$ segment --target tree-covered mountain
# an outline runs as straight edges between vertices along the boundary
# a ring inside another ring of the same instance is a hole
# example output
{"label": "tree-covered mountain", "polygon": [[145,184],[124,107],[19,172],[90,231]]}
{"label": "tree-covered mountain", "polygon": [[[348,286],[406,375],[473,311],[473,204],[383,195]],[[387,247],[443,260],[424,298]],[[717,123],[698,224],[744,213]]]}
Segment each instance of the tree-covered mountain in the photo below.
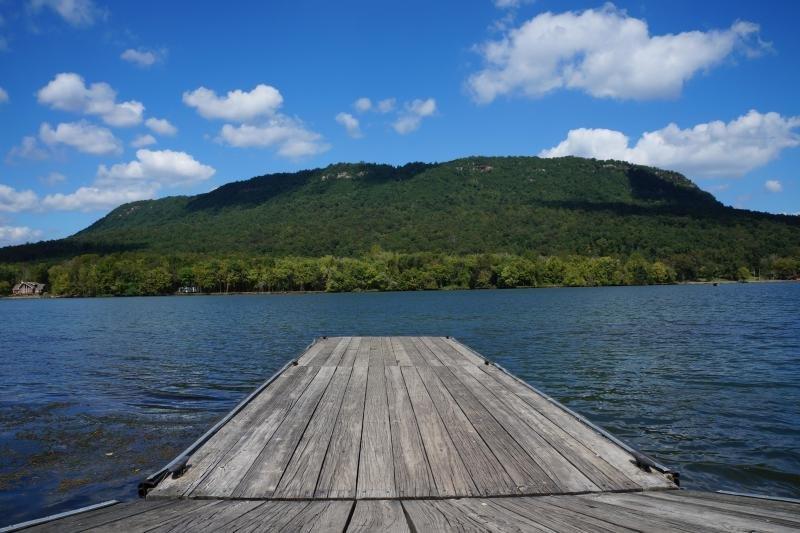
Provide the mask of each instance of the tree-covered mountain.
{"label": "tree-covered mountain", "polygon": [[412,163],[399,167],[366,163],[333,165],[322,169],[267,175],[228,184],[206,194],[135,202],[122,205],[86,229],[66,239],[0,249],[0,263],[62,259],[81,254],[135,251],[165,254],[188,253],[319,257],[326,255],[350,257],[362,255],[375,247],[401,253],[436,252],[458,255],[485,253],[550,256],[629,256],[634,253],[681,268],[682,263],[732,265],[757,269],[760,261],[769,256],[800,257],[800,217],[765,214],[726,207],[678,173],[614,161],[599,161],[572,157],[552,159],[529,157],[472,157],[439,164]]}

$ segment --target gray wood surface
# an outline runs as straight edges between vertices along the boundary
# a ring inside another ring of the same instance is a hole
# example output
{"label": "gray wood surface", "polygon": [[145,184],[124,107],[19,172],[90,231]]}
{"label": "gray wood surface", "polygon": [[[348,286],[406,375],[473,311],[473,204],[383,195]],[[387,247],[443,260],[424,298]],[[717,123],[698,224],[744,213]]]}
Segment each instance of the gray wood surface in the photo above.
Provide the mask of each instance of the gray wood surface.
{"label": "gray wood surface", "polygon": [[494,419],[518,446],[522,448],[547,477],[545,481],[552,480],[554,486],[546,485],[551,493],[573,493],[599,490],[597,486],[593,483],[555,448],[543,439],[537,432],[518,417],[462,367],[451,367],[446,375],[447,381],[458,381],[486,410],[490,417]]}
{"label": "gray wood surface", "polygon": [[314,497],[321,498],[355,498],[362,433],[362,426],[364,411],[367,380],[367,366],[353,366],[350,378],[325,459],[319,477]]}
{"label": "gray wood surface", "polygon": [[387,366],[385,370],[392,443],[395,479],[398,497],[430,497],[438,494],[416,420],[415,416],[409,416],[413,409],[401,370],[399,366]]}
{"label": "gray wood surface", "polygon": [[548,474],[503,427],[472,392],[452,374],[450,368],[437,368],[431,370],[440,380],[462,408],[467,417],[483,438],[522,493],[552,493],[561,492],[559,485]]}
{"label": "gray wood surface", "polygon": [[231,420],[194,454],[190,457],[188,470],[179,478],[166,477],[150,494],[151,498],[168,498],[182,496],[192,496],[198,485],[205,482],[205,491],[219,497],[230,493],[252,463],[252,460],[269,439],[277,426],[317,373],[317,368],[293,366],[289,368]]}
{"label": "gray wood surface", "polygon": [[479,367],[468,366],[463,369],[490,391],[501,404],[503,408],[513,413],[522,422],[538,433],[547,444],[562,455],[599,488],[605,491],[632,490],[639,488],[633,481],[593,452],[582,443],[536,410],[532,409],[520,398],[515,394],[511,393],[500,383]]}
{"label": "gray wood surface", "polygon": [[385,373],[382,358],[375,355],[374,342],[369,342],[369,357],[370,365],[368,369],[367,385],[362,432],[362,443],[360,453],[357,487],[356,493],[359,498],[393,498],[397,496],[394,474],[391,431],[389,416]]}
{"label": "gray wood surface", "polygon": [[519,380],[490,365],[484,365],[481,369],[492,376],[527,403],[530,407],[549,419],[555,424],[584,444],[584,446],[626,475],[640,487],[645,489],[668,488],[675,486],[663,476],[646,472],[635,465],[633,455],[604,437],[588,426],[582,423],[570,414],[527,387]]}
{"label": "gray wood surface", "polygon": [[360,500],[356,504],[351,520],[347,529],[347,533],[365,533],[369,532],[392,533],[406,533],[411,532],[401,504],[399,500]]}
{"label": "gray wood surface", "polygon": [[401,367],[413,409],[424,445],[439,496],[466,496],[479,494],[471,477],[465,465],[431,399],[419,373],[430,372],[430,367]]}
{"label": "gray wood surface", "polygon": [[647,473],[632,464],[632,455],[557,405],[485,361],[483,357],[454,339],[439,337],[344,337],[320,338],[287,369],[189,457],[189,470],[177,479],[165,478],[148,498],[250,498],[293,499],[364,498],[375,499],[497,496],[675,488],[664,476],[656,472]]}
{"label": "gray wood surface", "polygon": [[[327,388],[335,371],[335,367],[321,367],[315,377],[291,409],[273,434],[269,441],[252,461],[248,471],[230,494],[235,497],[264,498],[269,497],[274,492],[291,457],[309,421]],[[208,486],[208,495],[213,496],[213,486]]]}
{"label": "gray wood surface", "polygon": [[271,497],[285,499],[296,498],[294,499],[313,498],[321,469],[324,461],[346,389],[351,375],[352,367],[337,367],[328,387],[306,428],[300,441],[294,450],[292,457],[284,471],[277,488]]}
{"label": "gray wood surface", "polygon": [[273,500],[183,500],[135,501],[78,514],[31,528],[26,531],[165,532],[204,531],[292,531],[347,532],[376,531],[383,533],[477,531],[504,532],[508,531],[543,532],[653,532],[676,531],[780,532],[797,531],[800,523],[800,504],[733,496],[720,497],[712,493],[668,490],[659,491],[528,497],[524,496],[487,498],[289,501]]}

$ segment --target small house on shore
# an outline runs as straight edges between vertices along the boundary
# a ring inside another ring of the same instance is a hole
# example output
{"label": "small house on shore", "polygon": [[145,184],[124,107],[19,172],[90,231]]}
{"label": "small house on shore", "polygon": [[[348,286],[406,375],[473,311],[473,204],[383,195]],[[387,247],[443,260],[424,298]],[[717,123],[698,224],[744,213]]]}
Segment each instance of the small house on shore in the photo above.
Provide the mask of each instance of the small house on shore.
{"label": "small house on shore", "polygon": [[21,282],[15,285],[12,290],[12,294],[15,296],[28,296],[39,295],[44,294],[45,284],[25,281],[21,281]]}
{"label": "small house on shore", "polygon": [[200,293],[200,291],[199,287],[195,286],[183,286],[179,288],[177,292],[180,294],[195,294]]}

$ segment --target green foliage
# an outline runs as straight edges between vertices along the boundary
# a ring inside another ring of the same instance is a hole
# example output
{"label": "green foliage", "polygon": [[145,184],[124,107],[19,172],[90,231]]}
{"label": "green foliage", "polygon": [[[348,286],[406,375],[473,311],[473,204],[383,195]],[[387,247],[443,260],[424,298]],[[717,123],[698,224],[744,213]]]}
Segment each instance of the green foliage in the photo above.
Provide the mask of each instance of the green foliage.
{"label": "green foliage", "polygon": [[655,283],[739,277],[743,268],[766,280],[798,277],[800,268],[800,218],[739,210],[724,206],[680,174],[621,162],[574,158],[541,159],[534,157],[472,157],[439,164],[414,163],[398,167],[363,163],[331,165],[327,168],[263,176],[223,186],[206,194],[124,204],[81,232],[66,239],[0,249],[0,262],[11,265],[0,270],[0,283],[32,278],[46,283],[60,294],[155,294],[169,292],[179,285],[196,285],[206,292],[305,290],[405,290],[567,285],[584,286]]}

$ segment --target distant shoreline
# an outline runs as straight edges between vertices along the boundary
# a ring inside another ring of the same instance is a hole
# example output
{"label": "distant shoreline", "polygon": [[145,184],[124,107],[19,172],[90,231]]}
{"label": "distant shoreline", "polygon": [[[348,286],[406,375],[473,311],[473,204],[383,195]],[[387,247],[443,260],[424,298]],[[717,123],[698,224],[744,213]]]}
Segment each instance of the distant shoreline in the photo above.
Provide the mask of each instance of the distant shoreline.
{"label": "distant shoreline", "polygon": [[573,289],[611,287],[640,287],[686,285],[711,285],[789,283],[800,283],[800,280],[788,279],[779,279],[769,280],[761,279],[742,281],[721,279],[710,281],[685,281],[663,284],[631,285],[616,285],[580,286],[558,285],[526,286],[507,288],[460,288],[462,287],[417,290],[395,291],[366,290],[346,291],[316,291],[312,290],[300,291],[240,291],[220,292],[174,293],[152,295],[118,295],[74,296],[45,294],[37,296],[0,296],[0,299],[11,300],[69,299],[122,298],[147,297],[183,297],[206,296],[265,296],[288,295],[337,294],[383,293],[396,292],[445,292],[499,290],[534,289],[550,289],[569,288]]}

